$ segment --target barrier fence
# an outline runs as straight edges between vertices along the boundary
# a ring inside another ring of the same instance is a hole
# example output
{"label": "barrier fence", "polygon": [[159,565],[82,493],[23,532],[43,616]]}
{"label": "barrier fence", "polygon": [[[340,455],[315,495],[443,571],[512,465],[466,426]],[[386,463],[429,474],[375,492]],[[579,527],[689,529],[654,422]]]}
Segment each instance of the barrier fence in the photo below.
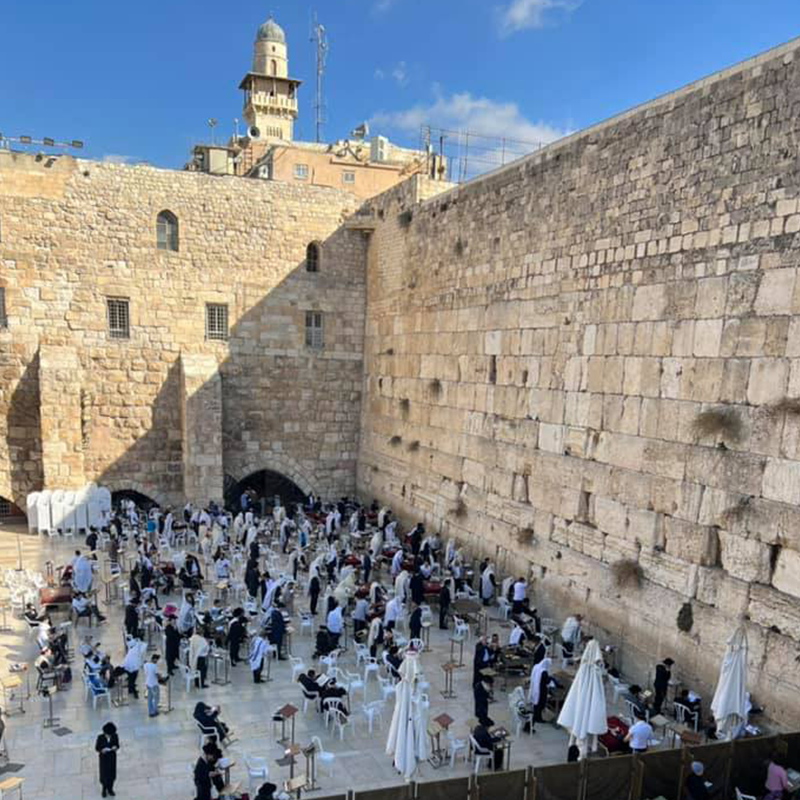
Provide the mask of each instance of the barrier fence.
{"label": "barrier fence", "polygon": [[733,800],[736,788],[746,795],[762,796],[765,792],[766,762],[774,752],[781,756],[785,767],[800,771],[800,733],[786,733],[677,749],[663,750],[644,754],[591,759],[580,762],[485,773],[474,776],[411,783],[365,791],[358,790],[317,798],[315,800],[658,800],[683,800],[685,782],[692,760],[704,763],[704,779],[713,785],[710,791],[712,800]]}

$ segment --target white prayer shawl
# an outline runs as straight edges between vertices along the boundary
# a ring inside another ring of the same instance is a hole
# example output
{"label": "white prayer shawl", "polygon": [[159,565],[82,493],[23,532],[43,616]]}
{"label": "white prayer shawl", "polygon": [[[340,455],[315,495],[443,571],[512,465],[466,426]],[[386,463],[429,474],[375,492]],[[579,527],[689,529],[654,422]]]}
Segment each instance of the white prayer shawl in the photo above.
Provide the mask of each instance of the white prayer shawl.
{"label": "white prayer shawl", "polygon": [[507,577],[502,581],[501,588],[501,597],[508,598],[511,587],[515,582],[513,577]]}
{"label": "white prayer shawl", "polygon": [[538,704],[540,699],[541,679],[543,672],[548,671],[548,676],[551,668],[551,659],[545,658],[534,666],[531,673],[529,695],[529,700],[532,705]]}
{"label": "white prayer shawl", "polygon": [[509,646],[517,646],[522,639],[524,632],[520,626],[515,624],[509,636]]}
{"label": "white prayer shawl", "polygon": [[339,583],[333,593],[333,595],[337,601],[340,607],[347,607],[349,600],[355,593],[355,574],[352,567],[348,567],[349,572],[345,576]]}
{"label": "white prayer shawl", "polygon": [[377,601],[377,597],[378,593],[381,589],[381,584],[376,581],[371,584],[370,589],[370,593],[369,595],[371,604],[375,604]]}
{"label": "white prayer shawl", "polygon": [[396,532],[397,524],[398,524],[396,520],[394,520],[385,526],[385,538],[388,543],[393,544],[397,542]]}
{"label": "white prayer shawl", "polygon": [[139,640],[131,640],[126,654],[120,665],[126,672],[137,672],[142,666],[143,657],[147,647],[146,643]]}
{"label": "white prayer shawl", "polygon": [[90,591],[92,583],[92,565],[89,559],[82,555],[73,560],[73,585],[76,590],[80,592],[86,593]]}
{"label": "white prayer shawl", "polygon": [[249,510],[245,513],[245,523],[247,526],[251,526],[253,524],[254,516],[253,512]]}
{"label": "white prayer shawl", "polygon": [[185,600],[184,600],[180,609],[177,621],[177,629],[183,634],[194,627],[195,621],[194,606]]}
{"label": "white prayer shawl", "polygon": [[581,629],[580,622],[573,616],[571,616],[566,619],[561,632],[561,638],[563,642],[568,643],[577,644],[580,642],[581,634]]}
{"label": "white prayer shawl", "polygon": [[213,549],[216,550],[224,538],[224,532],[222,528],[215,523],[212,528],[212,539]]}
{"label": "white prayer shawl", "polygon": [[383,533],[377,529],[371,538],[370,545],[370,549],[374,558],[378,556],[382,553],[383,545]]}
{"label": "white prayer shawl", "polygon": [[257,671],[262,663],[267,651],[267,643],[260,635],[255,637],[252,641],[250,648],[248,660],[251,671]]}
{"label": "white prayer shawl", "polygon": [[384,525],[385,518],[389,508],[383,507],[378,511],[377,523],[378,527],[382,529]]}
{"label": "white prayer shawl", "polygon": [[272,606],[275,593],[278,587],[278,582],[271,578],[267,580],[266,590],[262,604],[262,610],[266,612]]}
{"label": "white prayer shawl", "polygon": [[494,586],[491,579],[494,575],[494,570],[492,566],[488,565],[482,574],[481,579],[481,597],[484,599],[488,599],[492,597],[494,593]]}
{"label": "white prayer shawl", "polygon": [[234,533],[238,536],[241,532],[244,527],[244,516],[242,512],[239,512],[234,519],[233,526]]}
{"label": "white prayer shawl", "polygon": [[455,539],[449,539],[446,547],[445,562],[447,566],[450,566],[454,560],[456,555],[456,546]]}
{"label": "white prayer shawl", "polygon": [[330,536],[333,531],[335,520],[335,516],[333,511],[328,513],[325,522],[325,530],[326,536]]}
{"label": "white prayer shawl", "polygon": [[399,549],[392,558],[391,573],[394,576],[398,576],[401,570],[404,556],[402,549]]}
{"label": "white prayer shawl", "polygon": [[174,519],[173,515],[170,510],[165,517],[163,535],[166,538],[168,542],[172,543],[173,529],[173,523]]}
{"label": "white prayer shawl", "polygon": [[359,514],[358,509],[351,514],[349,521],[349,532],[354,535],[358,529],[358,524]]}
{"label": "white prayer shawl", "polygon": [[379,635],[382,628],[382,622],[380,617],[375,617],[370,624],[367,645],[371,648],[375,643]]}
{"label": "white prayer shawl", "polygon": [[396,577],[394,586],[395,588],[395,596],[399,598],[404,604],[407,600],[409,581],[410,583],[410,574],[404,569]]}
{"label": "white prayer shawl", "polygon": [[257,528],[251,524],[248,529],[246,538],[245,545],[248,550],[252,544],[256,539],[258,534]]}

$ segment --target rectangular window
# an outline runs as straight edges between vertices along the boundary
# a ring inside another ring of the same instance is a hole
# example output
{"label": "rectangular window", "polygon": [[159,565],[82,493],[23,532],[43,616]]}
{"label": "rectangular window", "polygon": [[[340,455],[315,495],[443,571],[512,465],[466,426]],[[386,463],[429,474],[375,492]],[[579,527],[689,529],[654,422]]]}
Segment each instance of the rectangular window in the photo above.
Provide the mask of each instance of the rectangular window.
{"label": "rectangular window", "polygon": [[351,184],[349,185],[355,184],[356,175],[354,171],[346,170],[342,172],[342,180],[343,184]]}
{"label": "rectangular window", "polygon": [[305,323],[305,336],[306,346],[310,348],[320,349],[324,347],[323,324],[323,317],[322,312],[311,311],[307,311]]}
{"label": "rectangular window", "polygon": [[0,517],[7,517],[11,516],[12,511],[12,507],[10,501],[0,498]]}
{"label": "rectangular window", "polygon": [[0,287],[0,328],[8,328],[8,323],[6,311],[5,294],[5,287]]}
{"label": "rectangular window", "polygon": [[129,300],[126,298],[107,298],[107,313],[109,334],[111,338],[122,339],[129,339]]}
{"label": "rectangular window", "polygon": [[300,180],[307,180],[309,175],[309,168],[307,164],[294,164],[294,175],[295,179]]}
{"label": "rectangular window", "polygon": [[207,340],[228,340],[228,306],[224,304],[206,304],[206,325],[205,334]]}

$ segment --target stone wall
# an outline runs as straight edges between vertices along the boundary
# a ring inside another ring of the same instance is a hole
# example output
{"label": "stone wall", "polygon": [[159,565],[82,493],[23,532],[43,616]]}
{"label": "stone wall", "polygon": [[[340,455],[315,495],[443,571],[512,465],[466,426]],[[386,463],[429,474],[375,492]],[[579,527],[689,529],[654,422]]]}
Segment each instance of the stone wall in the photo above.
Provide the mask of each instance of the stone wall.
{"label": "stone wall", "polygon": [[[0,333],[0,494],[23,506],[27,491],[95,480],[116,489],[134,488],[158,499],[181,502],[188,487],[195,498],[219,496],[225,474],[237,480],[258,469],[273,468],[323,494],[353,492],[358,432],[364,309],[364,238],[361,232],[338,229],[359,202],[347,193],[330,189],[91,162],[62,157],[54,160],[0,151],[0,285],[4,285],[9,326]],[[108,296],[130,298],[130,339],[110,339],[105,312]],[[228,303],[230,338],[225,342],[205,340],[205,303]],[[156,215],[165,208],[177,215],[180,226],[179,252],[156,250]],[[318,351],[304,347],[305,310],[319,309],[325,313],[325,348]],[[311,241],[322,242],[320,272],[305,272],[305,247]],[[210,385],[194,384],[187,396],[182,355],[196,383],[198,363],[207,368]],[[222,460],[215,462],[208,449],[222,443]]]}
{"label": "stone wall", "polygon": [[[678,674],[709,701],[726,639],[744,617],[750,642],[750,687],[771,718],[800,723],[800,533],[800,283],[797,272],[800,220],[797,142],[800,135],[800,43],[793,43],[569,138],[499,171],[415,206],[422,184],[401,186],[372,201],[378,223],[368,257],[367,326],[358,485],[363,496],[376,496],[409,521],[418,519],[497,561],[502,571],[532,575],[539,607],[557,619],[582,611],[604,642],[622,643],[621,666],[627,677],[644,680],[658,657],[674,656]],[[618,586],[611,566],[629,560],[640,566],[641,586]],[[694,619],[690,632],[678,631],[677,613],[688,602]]]}

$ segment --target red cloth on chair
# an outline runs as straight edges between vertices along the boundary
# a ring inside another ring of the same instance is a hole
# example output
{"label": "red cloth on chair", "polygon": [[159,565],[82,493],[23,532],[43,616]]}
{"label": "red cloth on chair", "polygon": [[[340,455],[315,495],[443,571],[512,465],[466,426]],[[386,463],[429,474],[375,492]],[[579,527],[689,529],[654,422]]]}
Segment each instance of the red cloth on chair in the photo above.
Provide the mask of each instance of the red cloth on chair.
{"label": "red cloth on chair", "polygon": [[615,716],[607,717],[608,731],[598,737],[598,741],[607,749],[609,753],[627,750],[623,739],[627,736],[629,728],[627,724]]}
{"label": "red cloth on chair", "polygon": [[72,598],[72,589],[68,586],[61,586],[59,587],[44,587],[39,590],[39,603],[40,607],[51,605],[66,604],[71,604]]}

